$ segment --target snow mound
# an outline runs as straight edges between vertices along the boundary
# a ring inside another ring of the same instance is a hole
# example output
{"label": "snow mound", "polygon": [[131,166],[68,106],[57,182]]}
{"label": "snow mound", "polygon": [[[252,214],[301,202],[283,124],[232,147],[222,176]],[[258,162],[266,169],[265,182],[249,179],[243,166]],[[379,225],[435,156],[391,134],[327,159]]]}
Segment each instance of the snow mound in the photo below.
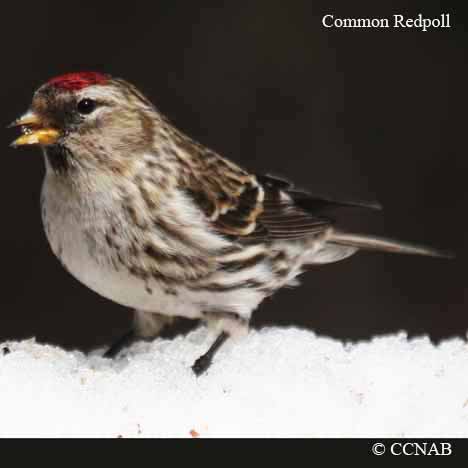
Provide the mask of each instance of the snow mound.
{"label": "snow mound", "polygon": [[228,341],[215,358],[208,372],[197,379],[190,368],[194,360],[207,349],[215,337],[206,327],[172,340],[158,339],[151,343],[137,343],[115,360],[103,359],[98,351],[87,355],[37,343],[33,340],[0,344],[0,437],[16,436],[123,437],[257,437],[339,437],[343,436],[374,437],[468,437],[468,346],[465,340],[451,339],[434,346],[427,337],[408,340],[404,333],[376,338],[369,342],[347,344],[298,329],[264,328],[236,341]]}

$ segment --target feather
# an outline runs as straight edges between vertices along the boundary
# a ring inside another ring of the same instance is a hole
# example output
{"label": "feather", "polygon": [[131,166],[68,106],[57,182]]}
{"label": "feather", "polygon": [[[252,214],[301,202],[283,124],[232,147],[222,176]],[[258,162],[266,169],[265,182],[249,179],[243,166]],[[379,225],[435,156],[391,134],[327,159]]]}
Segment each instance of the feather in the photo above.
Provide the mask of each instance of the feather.
{"label": "feather", "polygon": [[329,242],[339,245],[356,247],[360,249],[386,252],[404,254],[419,255],[443,258],[454,258],[454,254],[449,251],[437,249],[419,244],[371,235],[351,233],[347,233],[340,231],[334,231],[329,238]]}

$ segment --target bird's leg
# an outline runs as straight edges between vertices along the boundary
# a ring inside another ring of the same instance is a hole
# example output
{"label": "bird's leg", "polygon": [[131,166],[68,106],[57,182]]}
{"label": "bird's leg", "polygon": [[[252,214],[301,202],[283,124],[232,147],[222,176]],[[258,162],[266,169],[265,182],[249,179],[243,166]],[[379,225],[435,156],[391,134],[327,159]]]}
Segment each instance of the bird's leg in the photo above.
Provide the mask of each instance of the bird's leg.
{"label": "bird's leg", "polygon": [[194,373],[198,376],[205,372],[210,366],[213,358],[224,342],[230,337],[239,337],[247,334],[249,322],[248,318],[242,316],[237,313],[229,311],[222,311],[212,312],[206,311],[202,313],[203,320],[208,323],[208,325],[213,326],[217,329],[222,331],[208,350],[208,351],[197,359],[192,366]]}
{"label": "bird's leg", "polygon": [[219,335],[214,342],[210,347],[207,352],[202,355],[196,360],[192,366],[192,369],[197,376],[199,376],[207,370],[210,366],[213,358],[216,353],[229,336],[227,332],[223,331]]}
{"label": "bird's leg", "polygon": [[134,310],[134,319],[132,328],[128,331],[115,342],[111,346],[103,356],[107,358],[111,358],[115,356],[124,348],[129,346],[138,340],[150,340],[158,336],[164,327],[173,321],[174,317],[165,316],[160,314],[147,312],[138,310]]}
{"label": "bird's leg", "polygon": [[128,331],[113,343],[108,350],[104,353],[103,357],[108,358],[112,358],[116,356],[122,349],[131,345],[138,338],[135,332],[134,328],[132,328]]}

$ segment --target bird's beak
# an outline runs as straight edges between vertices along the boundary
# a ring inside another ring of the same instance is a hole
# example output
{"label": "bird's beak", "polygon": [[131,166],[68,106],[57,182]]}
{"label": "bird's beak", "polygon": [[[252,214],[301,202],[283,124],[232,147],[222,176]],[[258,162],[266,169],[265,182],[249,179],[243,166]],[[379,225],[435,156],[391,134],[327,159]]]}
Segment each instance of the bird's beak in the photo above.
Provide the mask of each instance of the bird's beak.
{"label": "bird's beak", "polygon": [[45,125],[42,119],[39,115],[32,111],[29,111],[13,122],[9,127],[21,127],[22,135],[14,141],[12,142],[11,146],[17,148],[15,147],[26,145],[44,145],[44,146],[53,144],[58,140],[61,135],[57,129]]}

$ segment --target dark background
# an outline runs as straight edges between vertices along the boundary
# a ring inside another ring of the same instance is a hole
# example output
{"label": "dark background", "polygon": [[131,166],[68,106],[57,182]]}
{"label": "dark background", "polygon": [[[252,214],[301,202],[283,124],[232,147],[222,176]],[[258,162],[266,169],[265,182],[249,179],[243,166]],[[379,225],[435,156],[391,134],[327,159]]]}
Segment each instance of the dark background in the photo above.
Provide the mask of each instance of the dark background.
{"label": "dark background", "polygon": [[[253,171],[283,175],[312,192],[346,198],[378,200],[386,207],[383,213],[346,212],[342,218],[348,227],[454,249],[458,255],[456,261],[362,253],[341,263],[327,265],[303,276],[301,288],[283,290],[262,305],[254,316],[254,326],[274,324],[303,326],[342,340],[370,339],[373,335],[405,329],[411,334],[429,334],[434,340],[455,335],[464,336],[468,327],[467,248],[468,161],[466,148],[467,24],[465,13],[432,1],[406,2],[403,8],[392,2],[318,4],[308,1],[217,2],[219,6],[209,7],[196,2],[161,1],[113,3],[18,2],[2,8],[2,53],[1,120],[6,124],[27,109],[33,92],[45,80],[64,72],[90,70],[105,71],[133,82],[186,133]],[[66,273],[49,250],[40,220],[39,197],[44,168],[38,149],[16,151],[8,147],[16,132],[5,129],[0,135],[2,148],[1,219],[0,241],[2,246],[0,340],[36,336],[39,341],[86,349],[106,344],[125,330],[131,317],[127,310],[94,294]],[[427,31],[392,29],[384,30],[324,29],[321,22],[322,15],[330,13],[338,17],[391,17],[395,12],[415,17],[420,12],[429,17],[451,12],[452,28]]]}

